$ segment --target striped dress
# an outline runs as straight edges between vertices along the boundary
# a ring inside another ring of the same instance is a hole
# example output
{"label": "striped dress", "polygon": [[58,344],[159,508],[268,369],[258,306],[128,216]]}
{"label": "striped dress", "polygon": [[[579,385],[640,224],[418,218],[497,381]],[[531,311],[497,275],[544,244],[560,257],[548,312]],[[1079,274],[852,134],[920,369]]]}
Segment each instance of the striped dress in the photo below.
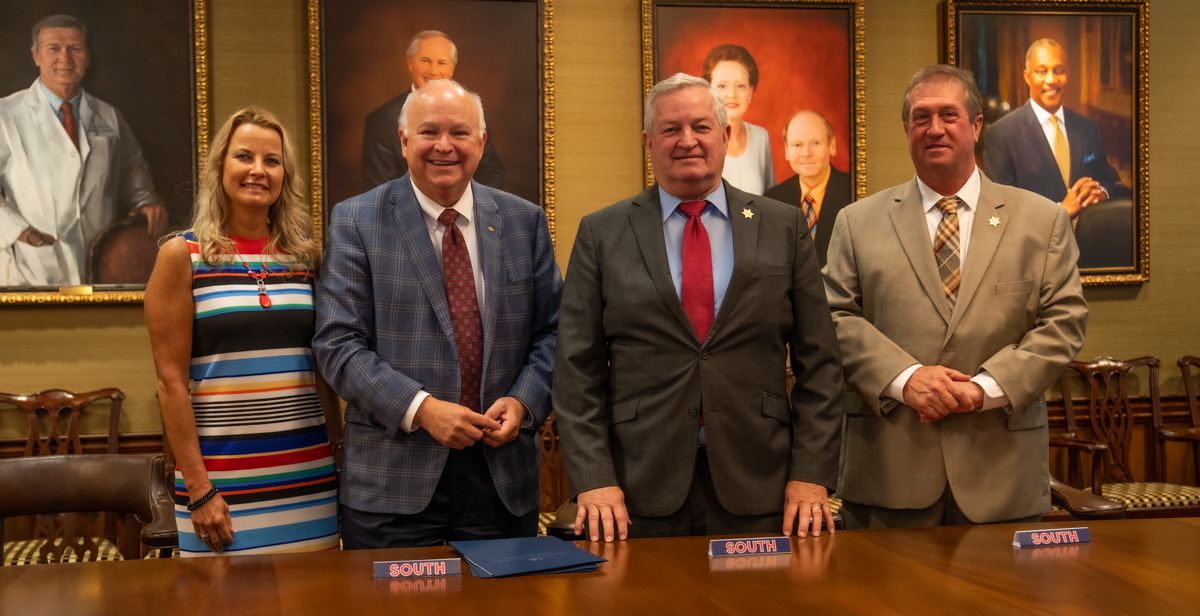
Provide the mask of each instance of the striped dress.
{"label": "striped dress", "polygon": [[[335,550],[339,547],[337,516],[337,477],[320,403],[316,392],[311,343],[314,331],[313,278],[311,272],[291,273],[279,256],[261,255],[267,241],[234,239],[241,256],[232,264],[207,265],[201,258],[194,235],[186,234],[193,270],[192,288],[195,308],[190,369],[191,394],[201,454],[209,477],[228,505],[235,534],[225,553],[243,554]],[[212,554],[194,533],[186,506],[190,496],[177,467],[174,496],[181,554],[186,557]],[[249,275],[243,261],[256,272],[269,267],[266,286],[271,308],[261,307],[255,280]]]}

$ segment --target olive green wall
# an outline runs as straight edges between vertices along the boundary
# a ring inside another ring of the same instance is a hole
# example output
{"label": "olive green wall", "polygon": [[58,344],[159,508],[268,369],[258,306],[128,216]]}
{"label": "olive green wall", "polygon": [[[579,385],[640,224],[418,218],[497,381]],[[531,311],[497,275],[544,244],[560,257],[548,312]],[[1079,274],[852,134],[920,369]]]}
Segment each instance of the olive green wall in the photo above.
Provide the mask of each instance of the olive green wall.
{"label": "olive green wall", "polygon": [[[1184,0],[1154,0],[1151,15],[1151,152],[1151,281],[1145,285],[1086,289],[1091,315],[1088,341],[1080,357],[1155,355],[1165,361],[1163,393],[1183,392],[1172,362],[1182,354],[1200,354],[1200,341],[1193,318],[1200,301],[1196,244],[1200,233],[1200,218],[1191,199],[1200,189],[1194,145],[1200,142],[1200,129],[1191,117],[1200,94],[1200,47],[1191,42],[1192,29],[1200,25],[1200,3]],[[556,0],[554,8],[556,93],[557,256],[564,271],[580,217],[638,191],[642,188],[640,12],[638,0]],[[140,306],[63,307],[0,307],[0,392],[32,392],[55,386],[79,391],[114,385],[127,391],[125,432],[159,431],[152,360]],[[217,124],[240,104],[261,104],[277,112],[296,137],[302,166],[307,169],[307,13],[301,0],[210,0],[212,118]],[[899,103],[910,74],[939,57],[937,0],[866,0],[868,191],[872,192],[909,180],[913,172],[898,116]],[[20,434],[19,423],[0,419],[0,437]]]}

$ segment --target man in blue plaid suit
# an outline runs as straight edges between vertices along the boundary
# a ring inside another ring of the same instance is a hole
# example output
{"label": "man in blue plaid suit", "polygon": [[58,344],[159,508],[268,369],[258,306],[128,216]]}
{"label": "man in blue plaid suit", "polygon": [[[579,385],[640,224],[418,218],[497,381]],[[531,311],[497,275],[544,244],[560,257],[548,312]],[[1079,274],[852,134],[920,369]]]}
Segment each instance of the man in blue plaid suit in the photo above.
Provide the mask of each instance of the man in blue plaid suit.
{"label": "man in blue plaid suit", "polygon": [[562,285],[544,212],[532,203],[471,181],[487,138],[480,98],[449,79],[428,82],[408,98],[400,117],[400,134],[410,173],[334,207],[318,293],[314,352],[322,373],[346,402],[345,455],[340,493],[344,546],[349,549],[435,545],[448,541],[536,535],[540,477],[537,431],[550,411],[551,371]]}

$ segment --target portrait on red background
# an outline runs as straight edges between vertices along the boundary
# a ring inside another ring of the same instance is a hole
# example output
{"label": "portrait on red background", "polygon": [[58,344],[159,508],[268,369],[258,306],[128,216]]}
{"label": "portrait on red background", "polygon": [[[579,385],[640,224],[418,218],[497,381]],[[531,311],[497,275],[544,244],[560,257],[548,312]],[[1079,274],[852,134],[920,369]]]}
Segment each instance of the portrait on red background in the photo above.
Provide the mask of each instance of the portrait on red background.
{"label": "portrait on red background", "polygon": [[984,1],[948,3],[948,61],[973,73],[983,98],[984,127],[976,151],[977,163],[991,180],[1029,190],[1056,202],[1070,214],[1080,254],[1078,264],[1084,284],[1137,283],[1148,279],[1148,205],[1147,118],[1148,89],[1145,53],[1148,37],[1147,2],[1079,2],[1068,5],[1029,1]]}
{"label": "portrait on red background", "polygon": [[323,148],[313,156],[314,207],[323,209],[322,219],[328,220],[329,210],[338,203],[404,175],[408,169],[400,147],[397,117],[411,89],[433,79],[451,78],[480,95],[484,108],[488,136],[482,160],[473,178],[480,183],[512,193],[546,208],[553,229],[553,196],[545,179],[552,176],[552,149],[544,146],[554,138],[546,110],[553,106],[552,90],[542,88],[552,60],[550,41],[544,37],[550,16],[551,0],[348,0],[320,3],[320,27],[309,43],[320,48],[320,88],[313,96],[314,117],[322,117]]}
{"label": "portrait on red background", "polygon": [[[814,195],[820,219],[831,224],[838,211],[865,191],[865,151],[859,147],[864,133],[862,2],[786,1],[723,3],[643,0],[644,47],[652,56],[644,77],[647,92],[654,83],[679,72],[707,79],[724,102],[733,129],[722,177],[740,190],[771,197],[800,207],[802,200]],[[647,161],[647,182],[653,178]]]}

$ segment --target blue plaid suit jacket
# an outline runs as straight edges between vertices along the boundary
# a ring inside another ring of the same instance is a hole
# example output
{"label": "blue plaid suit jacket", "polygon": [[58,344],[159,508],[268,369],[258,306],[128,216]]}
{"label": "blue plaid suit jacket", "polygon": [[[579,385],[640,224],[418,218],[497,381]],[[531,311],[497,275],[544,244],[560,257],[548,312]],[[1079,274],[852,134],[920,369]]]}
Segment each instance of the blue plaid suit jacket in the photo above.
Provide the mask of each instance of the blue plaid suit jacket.
{"label": "blue plaid suit jacket", "polygon": [[[345,458],[339,501],[356,510],[378,513],[411,514],[422,511],[430,501],[450,451],[422,428],[407,434],[398,426],[415,395],[422,390],[441,400],[459,403],[461,378],[441,264],[437,258],[408,175],[346,201],[333,208],[317,297],[317,327],[313,347],[321,372],[346,403]],[[538,429],[550,412],[551,375],[562,283],[543,209],[515,196],[472,182],[476,229],[486,290],[483,310],[484,350],[481,401],[485,411],[500,397],[511,396],[521,400],[531,412],[516,439],[498,448],[484,446],[486,458],[499,496],[513,515],[524,515],[538,506],[540,489]]]}

